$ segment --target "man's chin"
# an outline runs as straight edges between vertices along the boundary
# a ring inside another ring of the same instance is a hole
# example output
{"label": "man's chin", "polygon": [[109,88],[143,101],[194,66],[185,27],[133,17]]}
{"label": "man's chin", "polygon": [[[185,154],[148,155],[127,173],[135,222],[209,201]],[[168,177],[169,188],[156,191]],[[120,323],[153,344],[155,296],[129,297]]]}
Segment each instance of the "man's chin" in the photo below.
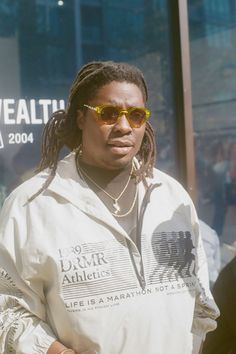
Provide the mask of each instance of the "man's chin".
{"label": "man's chin", "polygon": [[122,155],[114,154],[103,154],[102,159],[100,159],[96,158],[96,156],[88,158],[88,157],[83,154],[82,157],[82,161],[90,165],[95,166],[109,170],[114,170],[125,169],[125,168],[130,166],[132,162],[134,156],[133,153],[131,154],[126,154]]}
{"label": "man's chin", "polygon": [[123,169],[130,166],[132,162],[133,158],[133,156],[126,155],[121,157],[116,156],[115,155],[113,159],[106,162],[106,168],[109,169],[114,169],[112,170],[119,169]]}

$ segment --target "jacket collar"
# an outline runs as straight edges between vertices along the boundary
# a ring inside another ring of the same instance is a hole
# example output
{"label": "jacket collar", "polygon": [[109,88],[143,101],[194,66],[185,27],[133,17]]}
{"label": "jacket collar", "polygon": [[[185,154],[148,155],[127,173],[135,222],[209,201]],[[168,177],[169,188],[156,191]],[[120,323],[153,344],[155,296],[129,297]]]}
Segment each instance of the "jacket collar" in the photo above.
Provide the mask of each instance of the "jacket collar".
{"label": "jacket collar", "polygon": [[[62,197],[71,203],[76,207],[93,218],[98,220],[103,223],[107,224],[127,238],[127,234],[97,195],[90,189],[85,181],[81,179],[77,171],[75,161],[75,153],[72,153],[59,162],[56,174],[48,189],[53,192]],[[145,194],[145,189],[143,183],[139,183],[138,187],[139,199],[139,205]]]}

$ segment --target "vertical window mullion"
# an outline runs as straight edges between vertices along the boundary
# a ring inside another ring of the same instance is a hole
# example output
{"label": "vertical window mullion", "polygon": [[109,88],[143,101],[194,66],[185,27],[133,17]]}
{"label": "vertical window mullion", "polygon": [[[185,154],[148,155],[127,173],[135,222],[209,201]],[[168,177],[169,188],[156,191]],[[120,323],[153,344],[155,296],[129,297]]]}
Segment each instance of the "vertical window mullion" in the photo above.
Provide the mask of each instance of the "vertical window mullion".
{"label": "vertical window mullion", "polygon": [[169,8],[170,14],[172,57],[173,62],[174,90],[174,95],[176,114],[176,157],[178,169],[178,178],[188,191],[193,199],[195,201],[196,193],[195,161],[194,146],[194,136],[193,131],[192,108],[191,80],[190,63],[189,42],[188,27],[188,23],[187,0],[181,0],[173,1],[169,0]]}

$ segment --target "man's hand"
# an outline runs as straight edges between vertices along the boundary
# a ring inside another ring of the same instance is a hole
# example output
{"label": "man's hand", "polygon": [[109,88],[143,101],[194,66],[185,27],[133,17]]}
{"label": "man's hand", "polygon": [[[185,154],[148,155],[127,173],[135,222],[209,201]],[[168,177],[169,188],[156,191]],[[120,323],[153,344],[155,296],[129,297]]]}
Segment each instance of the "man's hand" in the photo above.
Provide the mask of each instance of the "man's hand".
{"label": "man's hand", "polygon": [[47,354],[61,354],[64,350],[68,349],[68,353],[66,350],[65,354],[76,354],[73,350],[66,347],[61,343],[58,341],[56,341],[52,343],[47,352]]}

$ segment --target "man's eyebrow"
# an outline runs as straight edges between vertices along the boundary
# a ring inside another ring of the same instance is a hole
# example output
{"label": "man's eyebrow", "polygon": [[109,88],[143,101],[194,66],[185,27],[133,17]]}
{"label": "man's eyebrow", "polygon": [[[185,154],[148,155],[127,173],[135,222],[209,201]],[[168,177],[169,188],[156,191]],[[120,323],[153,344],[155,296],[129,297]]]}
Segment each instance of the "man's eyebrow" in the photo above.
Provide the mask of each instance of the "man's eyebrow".
{"label": "man's eyebrow", "polygon": [[[122,108],[123,105],[120,101],[120,103],[112,99],[111,100],[102,102],[103,103],[97,104],[97,106],[106,105],[114,105],[114,106]],[[137,105],[131,104],[129,104],[128,102],[126,103],[127,107],[137,107]]]}

